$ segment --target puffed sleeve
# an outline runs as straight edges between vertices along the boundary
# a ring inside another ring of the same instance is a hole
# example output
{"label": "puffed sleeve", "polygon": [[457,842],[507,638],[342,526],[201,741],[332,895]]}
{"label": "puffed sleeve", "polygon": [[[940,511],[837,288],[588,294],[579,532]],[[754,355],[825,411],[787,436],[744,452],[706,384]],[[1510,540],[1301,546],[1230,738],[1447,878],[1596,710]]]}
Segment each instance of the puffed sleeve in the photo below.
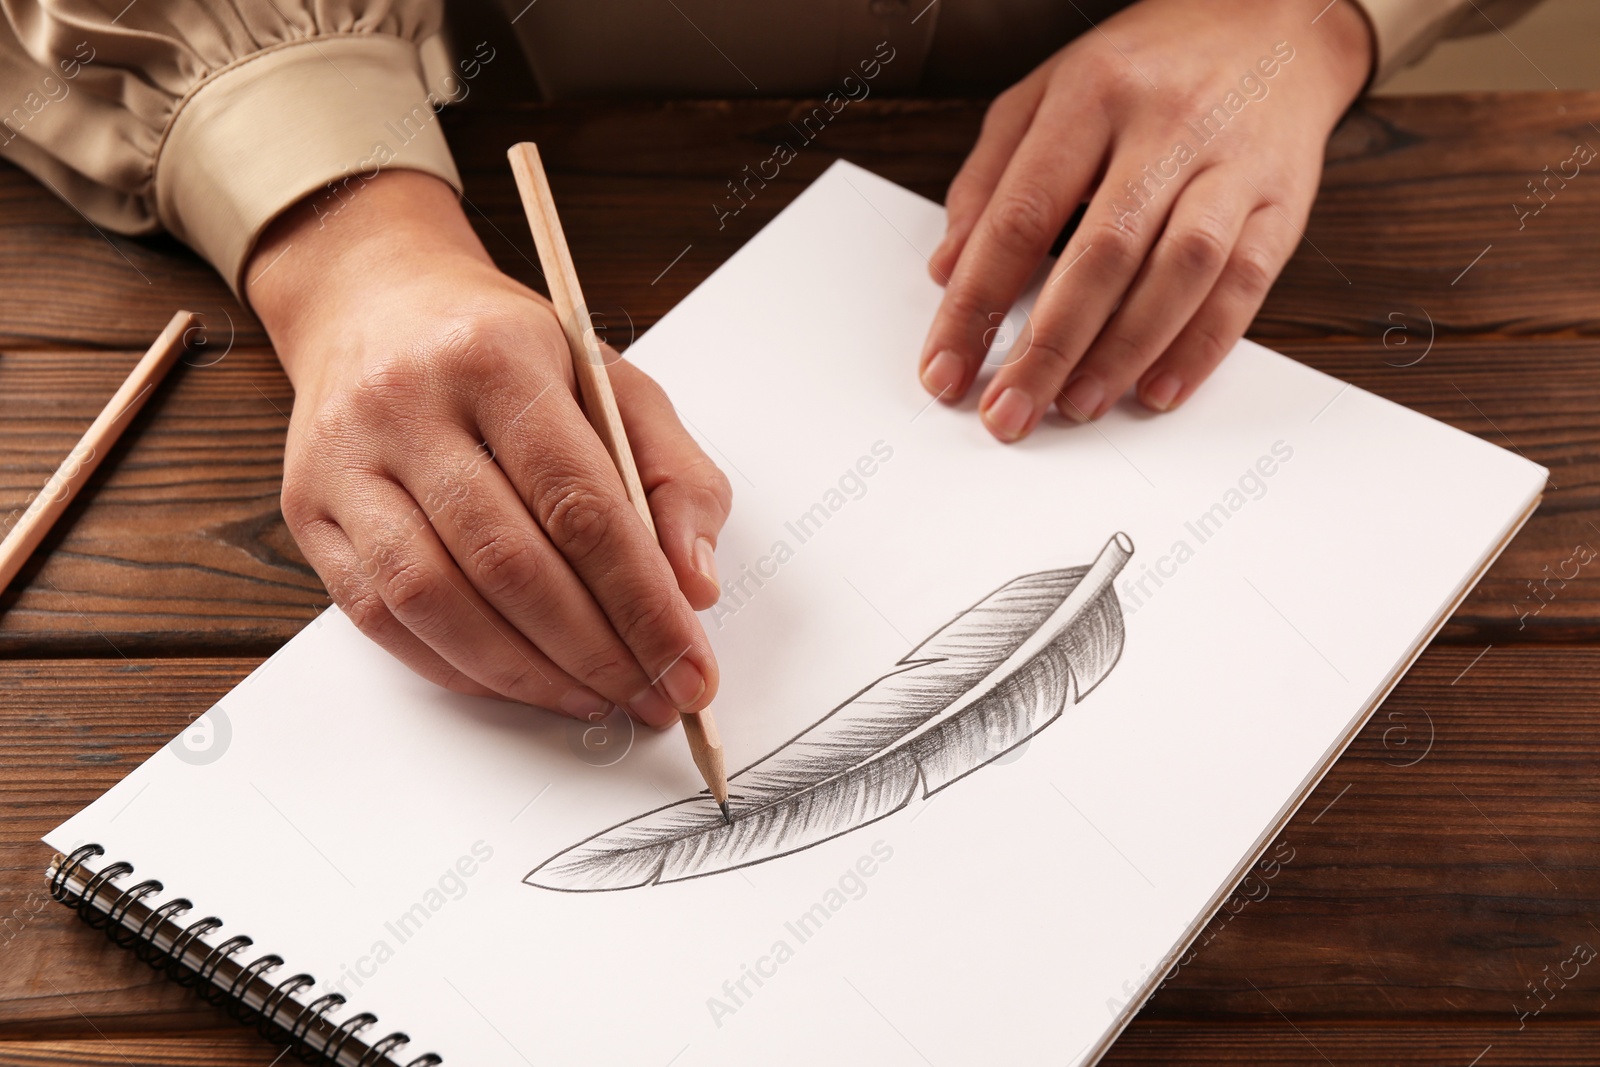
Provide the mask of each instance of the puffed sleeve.
{"label": "puffed sleeve", "polygon": [[0,153],[42,181],[98,226],[131,235],[166,229],[204,255],[239,293],[243,264],[262,230],[284,209],[318,189],[335,195],[384,168],[425,170],[460,188],[459,177],[436,119],[445,101],[427,89],[420,49],[440,31],[441,0],[0,0]]}
{"label": "puffed sleeve", "polygon": [[1373,28],[1378,52],[1374,83],[1380,82],[1417,59],[1443,37],[1469,35],[1503,28],[1537,5],[1538,0],[1358,0]]}

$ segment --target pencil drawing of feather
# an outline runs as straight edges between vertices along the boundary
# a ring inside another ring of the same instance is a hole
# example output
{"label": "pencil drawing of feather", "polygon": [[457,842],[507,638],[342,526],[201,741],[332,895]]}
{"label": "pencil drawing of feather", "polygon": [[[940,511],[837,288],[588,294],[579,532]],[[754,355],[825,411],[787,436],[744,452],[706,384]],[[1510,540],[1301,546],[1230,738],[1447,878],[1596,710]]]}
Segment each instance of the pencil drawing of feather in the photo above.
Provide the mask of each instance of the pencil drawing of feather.
{"label": "pencil drawing of feather", "polygon": [[625,889],[722,872],[799,851],[877,821],[908,805],[917,794],[931,795],[1020,745],[1093,690],[1115,666],[1123,647],[1123,616],[1112,583],[1133,552],[1131,540],[1119,531],[1091,565],[1030,574],[1014,579],[963,612],[902,658],[895,667],[775,751],[730,778],[731,825],[706,792],[662,807],[597,834],[549,859],[524,878],[532,886],[575,892]]}

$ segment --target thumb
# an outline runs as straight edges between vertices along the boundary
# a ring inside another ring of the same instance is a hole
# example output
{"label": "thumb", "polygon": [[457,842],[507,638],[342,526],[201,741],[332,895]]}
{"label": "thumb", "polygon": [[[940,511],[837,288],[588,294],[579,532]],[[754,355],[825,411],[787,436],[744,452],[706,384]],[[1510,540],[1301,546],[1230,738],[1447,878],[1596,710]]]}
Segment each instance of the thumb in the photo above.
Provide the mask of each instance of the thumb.
{"label": "thumb", "polygon": [[654,380],[634,366],[618,358],[609,363],[612,384],[657,529],[658,540],[686,599],[695,610],[705,610],[716,604],[721,592],[714,555],[715,544],[732,506],[730,481],[683,428],[664,391]]}

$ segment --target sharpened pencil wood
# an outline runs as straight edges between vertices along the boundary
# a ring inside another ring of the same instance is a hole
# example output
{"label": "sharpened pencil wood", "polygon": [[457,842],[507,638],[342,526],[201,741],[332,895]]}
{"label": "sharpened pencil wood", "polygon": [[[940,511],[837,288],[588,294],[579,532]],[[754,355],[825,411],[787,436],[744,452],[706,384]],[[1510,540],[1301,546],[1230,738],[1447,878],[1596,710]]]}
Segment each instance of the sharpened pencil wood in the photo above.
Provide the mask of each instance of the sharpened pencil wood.
{"label": "sharpened pencil wood", "polygon": [[[615,463],[627,495],[654,539],[658,534],[609,378],[605,358],[590,322],[590,318],[537,147],[529,141],[513,145],[507,152],[554,306],[569,347],[585,413]],[[725,757],[710,708],[680,715],[693,760],[726,818],[730,821]]]}
{"label": "sharpened pencil wood", "polygon": [[195,321],[193,312],[179,310],[172,318],[75,446],[36,495],[0,544],[0,591],[6,589],[131,422],[185,349],[185,336]]}
{"label": "sharpened pencil wood", "polygon": [[595,333],[536,146],[529,141],[512,146],[508,154],[553,303],[569,346],[585,412],[618,469],[629,499],[653,536],[657,536],[655,526],[609,378],[604,356]]}
{"label": "sharpened pencil wood", "polygon": [[696,713],[681,713],[680,717],[696,764],[727,821],[732,822],[728,804],[728,794],[724,751],[715,722],[706,709]]}

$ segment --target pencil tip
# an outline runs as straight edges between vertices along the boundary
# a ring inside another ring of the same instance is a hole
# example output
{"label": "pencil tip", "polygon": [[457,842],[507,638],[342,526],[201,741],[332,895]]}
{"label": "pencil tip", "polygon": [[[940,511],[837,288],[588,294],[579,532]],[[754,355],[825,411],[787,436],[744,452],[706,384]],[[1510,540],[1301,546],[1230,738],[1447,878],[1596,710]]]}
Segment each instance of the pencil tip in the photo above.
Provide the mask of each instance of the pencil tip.
{"label": "pencil tip", "polygon": [[732,821],[729,807],[727,803],[723,801],[717,801],[718,805],[722,813],[727,824],[731,825]]}

